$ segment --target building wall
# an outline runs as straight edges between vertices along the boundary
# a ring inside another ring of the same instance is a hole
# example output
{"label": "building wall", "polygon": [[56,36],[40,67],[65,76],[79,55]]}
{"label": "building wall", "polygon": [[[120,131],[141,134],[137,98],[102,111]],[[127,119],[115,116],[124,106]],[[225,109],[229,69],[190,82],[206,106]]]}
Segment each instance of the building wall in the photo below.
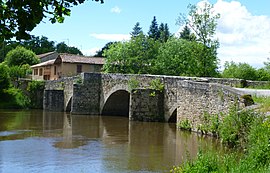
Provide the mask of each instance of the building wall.
{"label": "building wall", "polygon": [[[68,77],[75,76],[78,74],[77,71],[77,65],[82,65],[82,72],[100,72],[102,67],[102,65],[86,64],[67,63],[61,63],[63,64],[58,64],[40,67],[33,68],[32,71],[32,79],[35,80],[45,80],[43,79],[50,80],[56,80],[63,77]],[[37,74],[34,73],[35,69],[39,70]],[[44,75],[49,75],[49,78],[45,78]],[[42,75],[40,75],[40,69],[42,69]],[[56,66],[56,70],[55,68]]]}
{"label": "building wall", "polygon": [[66,77],[73,76],[78,74],[77,71],[77,65],[82,65],[82,72],[100,72],[101,70],[102,65],[86,64],[69,63],[62,63],[61,70],[62,74],[61,72],[62,77]]}

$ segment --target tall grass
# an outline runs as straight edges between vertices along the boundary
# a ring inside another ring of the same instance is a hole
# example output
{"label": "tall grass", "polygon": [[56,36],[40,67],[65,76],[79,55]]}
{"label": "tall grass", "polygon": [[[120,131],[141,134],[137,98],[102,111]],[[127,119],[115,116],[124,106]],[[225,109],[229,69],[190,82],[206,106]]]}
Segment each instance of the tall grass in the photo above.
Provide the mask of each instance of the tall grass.
{"label": "tall grass", "polygon": [[270,97],[260,96],[254,96],[252,97],[254,101],[254,102],[259,104],[260,106],[259,108],[261,112],[270,112]]}
{"label": "tall grass", "polygon": [[228,172],[241,173],[245,172],[252,173],[270,172],[270,117],[268,117],[263,114],[258,114],[253,111],[249,110],[250,111],[239,112],[232,110],[229,115],[226,116],[220,126],[218,131],[220,139],[224,142],[228,144],[232,147],[238,149],[242,149],[244,155],[240,155],[236,152],[228,154],[221,154],[216,151],[200,151],[197,156],[196,160],[188,160],[182,165],[173,168],[170,172],[183,173],[197,173],[212,172],[219,173]]}

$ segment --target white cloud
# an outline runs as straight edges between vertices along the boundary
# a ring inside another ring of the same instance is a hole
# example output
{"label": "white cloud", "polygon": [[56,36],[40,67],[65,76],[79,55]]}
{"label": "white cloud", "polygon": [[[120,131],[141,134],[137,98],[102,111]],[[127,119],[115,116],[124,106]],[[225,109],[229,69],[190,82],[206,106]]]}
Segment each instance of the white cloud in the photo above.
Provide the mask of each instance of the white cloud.
{"label": "white cloud", "polygon": [[227,2],[222,0],[218,0],[218,2],[214,6],[215,11],[219,12],[221,16],[218,22],[218,25],[216,34],[218,39],[220,43],[220,47],[218,51],[220,60],[222,64],[226,61],[245,62],[250,64],[256,67],[263,65],[263,62],[267,61],[267,59],[270,55],[270,16],[260,15],[261,16],[252,15],[245,6],[243,6],[240,2],[236,1]]}
{"label": "white cloud", "polygon": [[91,34],[90,35],[90,36],[95,38],[97,39],[109,41],[124,41],[129,40],[131,36],[128,34],[101,34],[93,33]]}
{"label": "white cloud", "polygon": [[[229,2],[225,0],[218,0],[214,6],[214,11],[220,14],[220,19],[218,20],[218,24],[216,32],[216,36],[218,39],[220,44],[220,48],[218,50],[218,56],[223,67],[225,61],[244,62],[248,63],[255,67],[262,67],[264,62],[266,62],[268,57],[270,57],[270,16],[262,15],[259,16],[251,14],[246,7],[239,2],[233,0]],[[204,2],[209,2],[206,0],[202,0],[197,5],[201,7]],[[180,27],[178,32],[182,31],[183,27]]]}
{"label": "white cloud", "polygon": [[90,49],[84,50],[82,50],[82,53],[86,56],[91,56],[95,55],[97,51],[101,50],[101,48],[97,47],[95,47]]}
{"label": "white cloud", "polygon": [[110,9],[112,10],[109,10],[113,13],[117,13],[117,14],[121,13],[121,9],[117,6],[114,7]]}

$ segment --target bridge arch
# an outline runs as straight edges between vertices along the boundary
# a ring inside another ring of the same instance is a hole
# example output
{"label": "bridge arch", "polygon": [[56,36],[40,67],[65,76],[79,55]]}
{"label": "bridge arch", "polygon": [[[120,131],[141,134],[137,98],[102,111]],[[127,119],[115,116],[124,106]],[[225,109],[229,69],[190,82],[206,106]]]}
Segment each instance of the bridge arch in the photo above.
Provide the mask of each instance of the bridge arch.
{"label": "bridge arch", "polygon": [[112,93],[104,100],[104,104],[101,108],[101,115],[120,116],[130,117],[129,116],[129,112],[130,98],[130,94],[127,90],[119,89],[121,90],[117,90]]}
{"label": "bridge arch", "polygon": [[177,108],[175,108],[175,109],[171,115],[170,116],[168,120],[168,123],[176,123],[177,121]]}
{"label": "bridge arch", "polygon": [[72,101],[72,97],[71,96],[67,103],[65,107],[65,112],[70,112],[71,110]]}

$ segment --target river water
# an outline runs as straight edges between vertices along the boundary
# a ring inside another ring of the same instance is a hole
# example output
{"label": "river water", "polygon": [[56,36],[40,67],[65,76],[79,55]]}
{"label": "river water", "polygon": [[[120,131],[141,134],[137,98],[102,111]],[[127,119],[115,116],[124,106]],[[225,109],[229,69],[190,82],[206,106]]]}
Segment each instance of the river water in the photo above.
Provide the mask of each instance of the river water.
{"label": "river water", "polygon": [[0,173],[27,172],[77,172],[81,173],[96,172],[169,172],[173,165],[178,165],[184,162],[188,158],[193,158],[197,153],[199,148],[214,149],[220,150],[221,148],[216,140],[212,138],[201,137],[197,134],[176,130],[175,124],[142,122],[130,122],[126,117],[102,116],[72,115],[65,113],[47,112],[40,110],[23,111],[13,110],[0,110]]}

